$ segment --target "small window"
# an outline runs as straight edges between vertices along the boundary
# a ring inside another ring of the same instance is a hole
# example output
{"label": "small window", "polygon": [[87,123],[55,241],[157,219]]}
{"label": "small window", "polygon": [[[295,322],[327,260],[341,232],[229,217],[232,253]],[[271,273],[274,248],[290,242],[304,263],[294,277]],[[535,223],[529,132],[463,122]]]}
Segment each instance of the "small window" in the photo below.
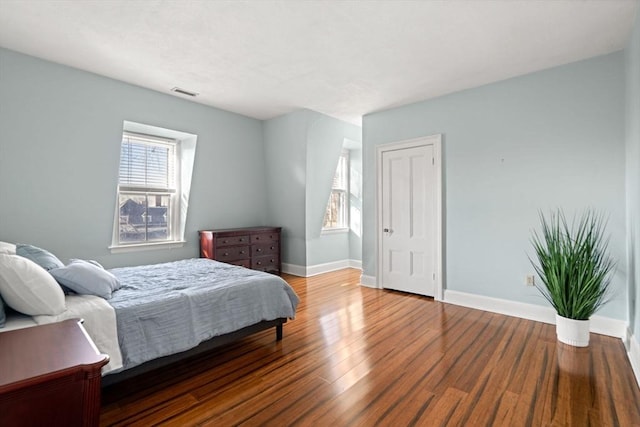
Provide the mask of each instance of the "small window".
{"label": "small window", "polygon": [[348,151],[344,150],[341,154],[333,181],[332,188],[325,214],[323,225],[323,230],[344,229],[348,229],[348,215],[349,159]]}
{"label": "small window", "polygon": [[179,212],[179,196],[180,191],[178,175],[179,155],[179,141],[132,133],[123,132],[119,170],[118,197],[118,221],[117,240],[113,242],[117,246],[158,242],[168,242],[177,240],[175,230],[175,219]]}

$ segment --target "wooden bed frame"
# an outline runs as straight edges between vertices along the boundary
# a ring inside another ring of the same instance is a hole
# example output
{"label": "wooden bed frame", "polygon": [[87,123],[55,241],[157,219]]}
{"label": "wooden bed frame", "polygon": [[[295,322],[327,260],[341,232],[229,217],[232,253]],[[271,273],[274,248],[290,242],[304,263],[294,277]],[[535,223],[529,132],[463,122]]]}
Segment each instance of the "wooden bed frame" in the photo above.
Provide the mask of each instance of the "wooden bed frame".
{"label": "wooden bed frame", "polygon": [[187,358],[193,356],[207,352],[217,348],[239,340],[245,337],[270,328],[275,327],[276,331],[276,340],[279,341],[283,339],[283,324],[287,322],[287,318],[278,318],[278,319],[267,321],[263,321],[229,333],[214,337],[206,341],[201,343],[196,347],[182,352],[151,360],[135,367],[113,374],[108,374],[102,377],[102,388],[153,370],[160,368]]}

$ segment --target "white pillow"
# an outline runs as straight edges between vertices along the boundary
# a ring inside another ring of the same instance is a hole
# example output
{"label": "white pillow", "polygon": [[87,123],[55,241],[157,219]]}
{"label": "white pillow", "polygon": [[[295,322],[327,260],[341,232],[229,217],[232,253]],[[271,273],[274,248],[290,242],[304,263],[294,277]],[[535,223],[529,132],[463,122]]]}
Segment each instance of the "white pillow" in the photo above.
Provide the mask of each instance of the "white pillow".
{"label": "white pillow", "polygon": [[66,310],[64,295],[62,290],[54,278],[44,269],[32,261],[21,256],[0,253],[0,292],[7,305],[24,314],[31,315],[57,315]]}
{"label": "white pillow", "polygon": [[0,253],[15,255],[16,253],[16,245],[11,243],[0,241]]}

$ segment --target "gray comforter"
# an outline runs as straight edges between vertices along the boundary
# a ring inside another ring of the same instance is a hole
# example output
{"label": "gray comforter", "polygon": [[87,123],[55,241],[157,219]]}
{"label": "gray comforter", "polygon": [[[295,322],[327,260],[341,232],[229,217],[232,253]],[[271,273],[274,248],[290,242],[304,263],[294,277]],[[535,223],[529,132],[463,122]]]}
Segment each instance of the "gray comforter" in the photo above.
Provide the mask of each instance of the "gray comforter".
{"label": "gray comforter", "polygon": [[108,302],[115,308],[119,341],[125,370],[150,360],[187,350],[212,337],[234,331],[261,321],[279,318],[293,318],[299,299],[291,287],[278,276],[200,258],[153,265],[119,268],[109,270],[121,281],[122,287],[116,291]]}

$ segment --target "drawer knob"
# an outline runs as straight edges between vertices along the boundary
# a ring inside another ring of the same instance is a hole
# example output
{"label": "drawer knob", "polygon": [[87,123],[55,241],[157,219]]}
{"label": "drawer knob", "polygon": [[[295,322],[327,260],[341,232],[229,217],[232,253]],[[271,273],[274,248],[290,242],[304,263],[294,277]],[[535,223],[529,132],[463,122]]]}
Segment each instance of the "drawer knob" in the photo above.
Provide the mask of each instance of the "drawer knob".
{"label": "drawer knob", "polygon": [[245,254],[245,253],[244,249],[243,251],[240,251],[240,254]]}
{"label": "drawer knob", "polygon": [[228,241],[227,240],[223,240],[222,243],[227,243]]}
{"label": "drawer knob", "polygon": [[229,254],[230,253],[226,252],[225,251],[224,256],[228,256]]}
{"label": "drawer knob", "polygon": [[258,247],[257,252],[261,252],[262,250],[263,249],[259,248]]}
{"label": "drawer knob", "polygon": [[263,262],[259,261],[258,260],[257,265],[262,265],[262,263]]}

